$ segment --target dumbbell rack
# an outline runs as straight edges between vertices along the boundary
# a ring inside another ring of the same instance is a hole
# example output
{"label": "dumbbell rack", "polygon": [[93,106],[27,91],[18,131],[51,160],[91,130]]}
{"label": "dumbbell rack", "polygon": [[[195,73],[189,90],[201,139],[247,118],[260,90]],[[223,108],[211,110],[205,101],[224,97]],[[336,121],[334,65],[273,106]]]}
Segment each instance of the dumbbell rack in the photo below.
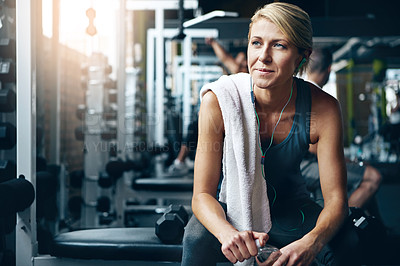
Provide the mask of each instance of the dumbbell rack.
{"label": "dumbbell rack", "polygon": [[[16,151],[15,147],[16,141],[16,92],[16,68],[16,63],[15,8],[9,1],[0,1],[0,20],[2,26],[0,28],[0,183],[4,183],[16,178]],[[0,266],[7,261],[8,253],[12,254],[16,251],[13,245],[12,234],[9,230],[10,224],[13,225],[13,216],[2,213],[0,225]]]}
{"label": "dumbbell rack", "polygon": [[[111,85],[107,85],[109,80],[107,76],[110,72],[107,59],[103,54],[93,53],[88,59],[87,65],[83,68],[86,75],[85,84],[86,82],[86,106],[82,122],[84,146],[84,176],[82,186],[82,194],[83,202],[81,220],[81,228],[91,228],[100,226],[97,217],[99,203],[104,203],[105,198],[112,202],[113,194],[110,189],[101,189],[98,185],[99,175],[104,172],[104,165],[109,159],[109,140],[115,139],[116,133],[115,121],[107,119],[107,114],[105,106],[109,106],[109,100],[106,96],[108,91],[106,87],[114,87]],[[113,206],[110,202],[104,205]],[[103,212],[105,208],[100,208]]]}

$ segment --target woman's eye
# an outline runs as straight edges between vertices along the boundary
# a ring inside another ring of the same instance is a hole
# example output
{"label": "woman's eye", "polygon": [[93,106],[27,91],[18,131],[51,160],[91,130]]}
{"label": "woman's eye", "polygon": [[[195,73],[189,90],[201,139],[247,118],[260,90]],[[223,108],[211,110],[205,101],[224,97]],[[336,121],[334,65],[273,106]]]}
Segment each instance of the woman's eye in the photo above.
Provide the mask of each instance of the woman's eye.
{"label": "woman's eye", "polygon": [[276,47],[281,48],[287,48],[285,46],[279,43],[277,43],[273,45]]}
{"label": "woman's eye", "polygon": [[256,46],[260,45],[260,42],[258,41],[254,41],[253,40],[252,45]]}

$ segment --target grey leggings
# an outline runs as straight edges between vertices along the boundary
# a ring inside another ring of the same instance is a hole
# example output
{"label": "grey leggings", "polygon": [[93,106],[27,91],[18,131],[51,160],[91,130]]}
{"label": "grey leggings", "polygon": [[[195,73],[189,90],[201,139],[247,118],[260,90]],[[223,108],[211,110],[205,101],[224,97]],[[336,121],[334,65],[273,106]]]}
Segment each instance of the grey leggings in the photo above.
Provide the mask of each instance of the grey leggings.
{"label": "grey leggings", "polygon": [[[319,214],[321,210],[320,206],[310,199],[303,200],[284,204],[277,204],[271,212],[272,222],[272,227],[269,233],[269,243],[280,248],[300,238],[314,227]],[[193,215],[186,227],[183,242],[183,249],[182,266],[199,266],[216,265],[217,262],[228,262],[221,250],[221,245],[217,239],[200,223],[194,215]],[[358,244],[358,237],[356,232],[350,222],[346,221],[339,232],[331,242],[323,248],[316,258],[316,265],[358,265],[359,255],[357,248]],[[221,203],[221,204],[226,212],[226,205]]]}

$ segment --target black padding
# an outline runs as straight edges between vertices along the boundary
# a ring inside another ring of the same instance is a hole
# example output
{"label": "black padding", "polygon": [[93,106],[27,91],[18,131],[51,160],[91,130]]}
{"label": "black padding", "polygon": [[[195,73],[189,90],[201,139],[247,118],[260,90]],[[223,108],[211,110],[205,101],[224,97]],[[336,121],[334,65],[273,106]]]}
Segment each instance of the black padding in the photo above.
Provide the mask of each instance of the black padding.
{"label": "black padding", "polygon": [[14,179],[4,182],[0,184],[0,209],[1,215],[16,214],[14,213],[22,211],[27,208],[33,203],[35,196],[34,188],[32,184],[28,181],[22,178],[17,178],[19,179]]}
{"label": "black padding", "polygon": [[50,254],[57,257],[88,259],[119,260],[132,260],[155,261],[172,261],[177,262],[181,261],[182,253],[182,245],[170,245],[162,244],[156,235],[153,227],[148,227],[144,228],[110,228],[82,230],[59,234],[54,239]]}
{"label": "black padding", "polygon": [[193,191],[193,178],[138,178],[140,179],[135,179],[132,185],[133,189],[138,190],[162,191]]}

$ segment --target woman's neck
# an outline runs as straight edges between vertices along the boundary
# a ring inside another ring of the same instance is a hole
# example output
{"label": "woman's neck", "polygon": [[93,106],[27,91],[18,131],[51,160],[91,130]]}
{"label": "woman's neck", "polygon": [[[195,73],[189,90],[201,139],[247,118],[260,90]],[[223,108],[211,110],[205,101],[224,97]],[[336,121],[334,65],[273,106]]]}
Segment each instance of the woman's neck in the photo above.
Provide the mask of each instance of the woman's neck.
{"label": "woman's neck", "polygon": [[294,90],[296,85],[293,79],[291,79],[283,86],[266,89],[255,88],[254,92],[255,96],[255,101],[257,108],[260,112],[272,113],[276,112],[280,112],[282,108],[287,102],[291,94],[291,90]]}

